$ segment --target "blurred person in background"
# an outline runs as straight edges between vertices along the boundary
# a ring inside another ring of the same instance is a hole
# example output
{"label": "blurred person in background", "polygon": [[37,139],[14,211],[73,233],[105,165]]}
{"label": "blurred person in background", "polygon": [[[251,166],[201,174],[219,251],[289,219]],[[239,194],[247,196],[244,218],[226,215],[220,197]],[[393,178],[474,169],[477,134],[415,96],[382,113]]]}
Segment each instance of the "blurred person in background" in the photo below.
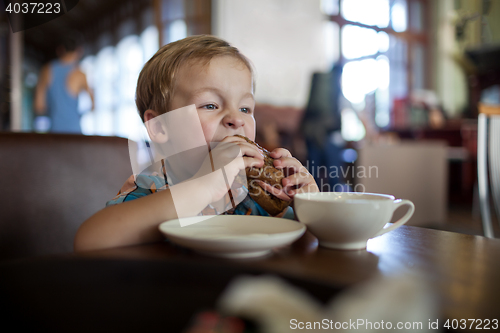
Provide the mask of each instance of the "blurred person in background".
{"label": "blurred person in background", "polygon": [[94,100],[92,92],[88,86],[86,76],[78,67],[78,63],[83,52],[82,41],[77,33],[67,33],[56,50],[58,58],[42,67],[35,93],[34,108],[37,116],[47,115],[50,119],[51,124],[50,131],[56,133],[70,133],[81,134],[80,118],[81,116],[78,109],[78,97],[79,93],[86,91],[89,95],[92,102],[92,111],[94,108]]}
{"label": "blurred person in background", "polygon": [[342,66],[339,64],[335,64],[330,72],[324,73],[313,73],[310,94],[307,106],[301,124],[301,130],[306,140],[308,165],[309,172],[313,175],[321,191],[343,191],[343,186],[344,180],[341,176],[342,174],[341,169],[343,165],[341,157],[342,148],[345,144],[341,134],[341,113],[340,102],[342,95],[340,85],[340,80],[342,72]]}

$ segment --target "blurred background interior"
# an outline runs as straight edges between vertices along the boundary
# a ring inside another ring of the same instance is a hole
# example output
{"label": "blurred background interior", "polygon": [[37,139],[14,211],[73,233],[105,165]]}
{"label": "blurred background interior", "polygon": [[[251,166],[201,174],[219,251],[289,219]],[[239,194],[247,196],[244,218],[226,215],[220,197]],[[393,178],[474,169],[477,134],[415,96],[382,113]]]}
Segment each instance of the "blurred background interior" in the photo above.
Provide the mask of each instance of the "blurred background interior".
{"label": "blurred background interior", "polygon": [[[80,0],[74,8],[59,18],[22,32],[12,33],[6,15],[0,16],[0,131],[45,132],[50,131],[50,118],[34,116],[34,93],[42,66],[56,57],[56,47],[68,31],[78,31],[84,38],[84,52],[80,65],[95,96],[95,111],[90,113],[91,102],[88,93],[80,94],[81,127],[84,135],[127,137],[137,120],[135,93],[137,78],[145,62],[164,44],[195,34],[213,34],[230,42],[251,59],[256,69],[256,97],[257,141],[269,149],[281,146],[290,150],[309,168],[322,165],[328,167],[315,173],[324,190],[335,190],[331,186],[391,194],[413,200],[418,210],[410,224],[482,235],[478,205],[476,159],[478,102],[500,104],[500,0],[143,0]],[[337,183],[327,182],[332,167],[339,167]],[[334,154],[338,159],[328,160]]]}

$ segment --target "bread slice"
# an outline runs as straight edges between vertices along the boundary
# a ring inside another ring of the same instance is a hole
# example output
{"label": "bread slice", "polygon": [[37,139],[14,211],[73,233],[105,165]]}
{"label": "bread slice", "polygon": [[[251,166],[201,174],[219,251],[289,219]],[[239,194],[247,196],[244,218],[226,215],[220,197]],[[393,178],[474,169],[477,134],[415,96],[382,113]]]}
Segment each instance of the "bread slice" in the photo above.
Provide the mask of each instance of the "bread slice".
{"label": "bread slice", "polygon": [[273,163],[274,159],[269,156],[270,152],[256,143],[244,136],[240,135],[234,135],[244,139],[248,142],[256,146],[264,155],[264,165],[260,168],[250,167],[252,168],[246,168],[246,172],[249,194],[253,200],[257,203],[272,216],[276,215],[282,212],[285,208],[289,206],[290,202],[280,199],[266,191],[255,182],[255,180],[260,180],[268,184],[277,188],[282,188],[282,180],[284,177],[283,171],[275,168]]}

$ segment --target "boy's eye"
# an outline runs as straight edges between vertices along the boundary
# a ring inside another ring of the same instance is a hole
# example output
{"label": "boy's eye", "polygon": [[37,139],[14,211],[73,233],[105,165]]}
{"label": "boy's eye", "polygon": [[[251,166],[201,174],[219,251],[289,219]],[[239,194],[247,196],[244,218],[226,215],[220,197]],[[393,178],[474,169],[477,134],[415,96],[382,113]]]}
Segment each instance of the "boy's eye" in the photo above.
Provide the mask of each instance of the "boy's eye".
{"label": "boy's eye", "polygon": [[249,108],[241,108],[240,111],[242,111],[244,113],[251,113],[251,109]]}
{"label": "boy's eye", "polygon": [[214,104],[208,104],[202,107],[203,108],[210,110],[216,110],[217,108],[218,107]]}

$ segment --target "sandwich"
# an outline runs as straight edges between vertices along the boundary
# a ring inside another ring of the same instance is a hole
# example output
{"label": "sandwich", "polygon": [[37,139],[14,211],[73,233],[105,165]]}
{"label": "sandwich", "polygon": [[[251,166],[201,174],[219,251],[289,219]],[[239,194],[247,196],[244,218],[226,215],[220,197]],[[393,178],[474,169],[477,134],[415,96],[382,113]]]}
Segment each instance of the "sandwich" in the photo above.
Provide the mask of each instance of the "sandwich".
{"label": "sandwich", "polygon": [[264,166],[259,168],[254,167],[246,168],[247,185],[250,197],[262,207],[268,213],[273,216],[282,212],[285,208],[289,206],[290,202],[281,199],[266,191],[260,186],[256,180],[259,180],[279,189],[282,189],[282,180],[284,177],[283,171],[275,168],[273,163],[274,159],[269,156],[270,152],[248,138],[241,135],[234,135],[244,139],[248,142],[254,145],[261,151],[264,156]]}

